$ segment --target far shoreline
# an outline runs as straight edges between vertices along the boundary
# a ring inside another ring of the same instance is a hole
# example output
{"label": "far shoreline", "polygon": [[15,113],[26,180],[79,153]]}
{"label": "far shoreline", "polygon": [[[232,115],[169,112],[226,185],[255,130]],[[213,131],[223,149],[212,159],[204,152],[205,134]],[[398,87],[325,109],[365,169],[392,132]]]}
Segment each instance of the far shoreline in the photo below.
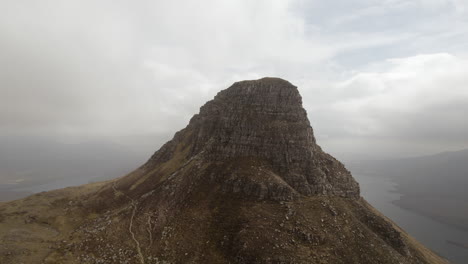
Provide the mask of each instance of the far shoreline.
{"label": "far shoreline", "polygon": [[[426,217],[439,223],[446,225],[464,232],[468,232],[468,226],[461,225],[453,222],[451,221],[447,221],[447,218],[440,217],[436,216],[417,207],[413,206],[406,202],[408,198],[408,196],[402,193],[397,190],[396,192],[402,195],[399,199],[391,201],[391,203],[400,208],[403,209],[413,212],[421,216]],[[464,241],[467,242],[468,244],[468,241]]]}

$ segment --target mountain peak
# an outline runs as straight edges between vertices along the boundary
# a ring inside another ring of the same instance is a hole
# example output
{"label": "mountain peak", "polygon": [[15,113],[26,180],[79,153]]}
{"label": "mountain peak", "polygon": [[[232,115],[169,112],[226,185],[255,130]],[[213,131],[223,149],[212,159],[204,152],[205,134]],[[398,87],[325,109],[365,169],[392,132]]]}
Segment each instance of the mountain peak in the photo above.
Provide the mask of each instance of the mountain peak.
{"label": "mountain peak", "polygon": [[[298,195],[334,195],[346,197],[359,197],[359,186],[342,164],[328,154],[324,153],[316,143],[306,112],[302,106],[302,99],[296,87],[284,80],[277,78],[263,78],[259,80],[236,82],[230,87],[220,92],[210,101],[200,108],[200,113],[194,116],[187,127],[176,134],[173,140],[156,153],[145,166],[146,170],[150,170],[168,158],[173,157],[179,148],[187,149],[185,160],[189,160],[196,157],[206,163],[225,166],[239,159],[247,160],[256,164],[252,170],[260,168],[268,168],[269,176],[257,187],[265,190],[261,197],[268,197],[278,199],[289,199]],[[284,190],[280,196],[274,191],[278,189]],[[282,180],[277,187],[274,183],[278,179]]]}
{"label": "mountain peak", "polygon": [[[300,104],[302,107],[302,100],[296,86],[285,80],[278,78],[266,77],[256,80],[248,80],[236,82],[230,87],[219,92],[215,99],[232,98],[242,97],[243,100],[235,103],[245,104],[254,103],[263,105],[272,104],[283,104],[287,103],[294,104]],[[297,99],[291,101],[287,100],[288,99]]]}
{"label": "mountain peak", "polygon": [[297,87],[293,85],[288,81],[281,78],[275,77],[264,77],[259,79],[253,80],[246,80],[235,82],[233,86],[238,85],[256,85],[271,86],[277,88],[283,89],[286,88],[286,89],[291,88],[297,88]]}

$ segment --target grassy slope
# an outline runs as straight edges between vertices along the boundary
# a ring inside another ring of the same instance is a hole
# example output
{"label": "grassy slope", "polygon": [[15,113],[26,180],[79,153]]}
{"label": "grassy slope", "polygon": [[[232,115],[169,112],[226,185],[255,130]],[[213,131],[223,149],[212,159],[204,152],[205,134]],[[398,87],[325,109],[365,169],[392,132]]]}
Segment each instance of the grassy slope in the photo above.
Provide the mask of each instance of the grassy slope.
{"label": "grassy slope", "polygon": [[[408,252],[401,251],[397,240],[390,240],[388,220],[364,201],[353,201],[341,198],[313,197],[304,198],[293,202],[262,202],[240,199],[236,197],[218,195],[213,192],[199,192],[179,213],[172,216],[172,221],[167,221],[163,227],[153,228],[152,242],[147,231],[148,226],[142,210],[134,220],[135,225],[133,230],[142,247],[143,255],[147,258],[169,261],[173,263],[197,262],[202,263],[226,263],[235,260],[246,263],[275,263],[281,261],[287,262],[293,259],[297,263],[394,263],[398,260],[402,263],[444,263],[440,258],[420,244],[392,223],[393,227],[401,232],[403,242],[410,246]],[[103,255],[101,246],[105,244],[119,245],[128,252],[129,263],[140,263],[127,229],[131,207],[116,208],[107,216],[114,222],[109,227],[112,232],[105,231],[98,233],[92,238],[93,242],[84,243],[90,248],[77,248],[70,245],[90,238],[79,232],[72,232],[79,226],[90,226],[102,217],[91,213],[81,206],[78,198],[95,191],[104,186],[107,182],[87,185],[38,194],[24,199],[6,203],[0,205],[0,239],[2,246],[0,253],[0,263],[46,263],[86,263],[83,259],[77,261],[79,254],[90,254],[97,258]],[[107,240],[100,244],[100,239]]]}
{"label": "grassy slope", "polygon": [[59,241],[66,241],[70,233],[79,225],[89,218],[93,216],[86,213],[78,204],[80,202],[79,198],[89,193],[94,192],[107,182],[103,182],[74,187],[36,194],[23,199],[0,204],[0,263],[40,263],[41,260],[45,260],[54,250]]}

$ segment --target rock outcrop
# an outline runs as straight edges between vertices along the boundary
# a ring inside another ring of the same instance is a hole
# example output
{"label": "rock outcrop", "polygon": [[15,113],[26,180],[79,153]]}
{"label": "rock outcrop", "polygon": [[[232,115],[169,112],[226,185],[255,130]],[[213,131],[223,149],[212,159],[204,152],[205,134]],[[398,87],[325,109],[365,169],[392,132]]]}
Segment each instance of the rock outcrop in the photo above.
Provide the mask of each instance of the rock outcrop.
{"label": "rock outcrop", "polygon": [[[282,193],[286,196],[274,195],[277,199],[289,199],[297,194],[306,195],[334,195],[344,197],[359,198],[359,186],[350,173],[341,163],[331,156],[323,152],[317,144],[305,110],[302,105],[302,99],[296,87],[284,80],[276,78],[264,78],[256,81],[243,81],[235,83],[229,88],[218,93],[215,98],[201,107],[200,113],[194,116],[186,128],[177,133],[175,137],[153,156],[145,166],[146,170],[150,170],[158,164],[165,162],[173,157],[180,142],[190,142],[187,159],[197,157],[207,162],[225,164],[237,159],[254,160],[261,164],[259,172],[267,178],[273,179],[269,183],[275,182],[274,177],[283,183],[264,187],[264,192]],[[233,184],[232,189],[245,187],[249,188],[248,179],[241,182]],[[262,190],[256,191],[246,190],[245,194],[258,193],[263,197]],[[237,170],[230,168],[227,173],[232,174]]]}

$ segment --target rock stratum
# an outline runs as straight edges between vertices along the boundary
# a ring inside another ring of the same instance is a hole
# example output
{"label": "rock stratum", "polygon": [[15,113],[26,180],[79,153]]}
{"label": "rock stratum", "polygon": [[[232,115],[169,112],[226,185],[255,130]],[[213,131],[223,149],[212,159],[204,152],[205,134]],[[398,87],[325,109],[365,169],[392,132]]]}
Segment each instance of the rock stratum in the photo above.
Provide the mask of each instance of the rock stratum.
{"label": "rock stratum", "polygon": [[322,150],[317,144],[297,87],[284,80],[276,78],[264,78],[259,80],[237,82],[200,108],[200,112],[191,119],[187,127],[178,132],[143,165],[128,175],[114,180],[42,193],[0,205],[0,263],[257,263],[447,263],[417,242],[360,197],[359,186],[344,165]]}

